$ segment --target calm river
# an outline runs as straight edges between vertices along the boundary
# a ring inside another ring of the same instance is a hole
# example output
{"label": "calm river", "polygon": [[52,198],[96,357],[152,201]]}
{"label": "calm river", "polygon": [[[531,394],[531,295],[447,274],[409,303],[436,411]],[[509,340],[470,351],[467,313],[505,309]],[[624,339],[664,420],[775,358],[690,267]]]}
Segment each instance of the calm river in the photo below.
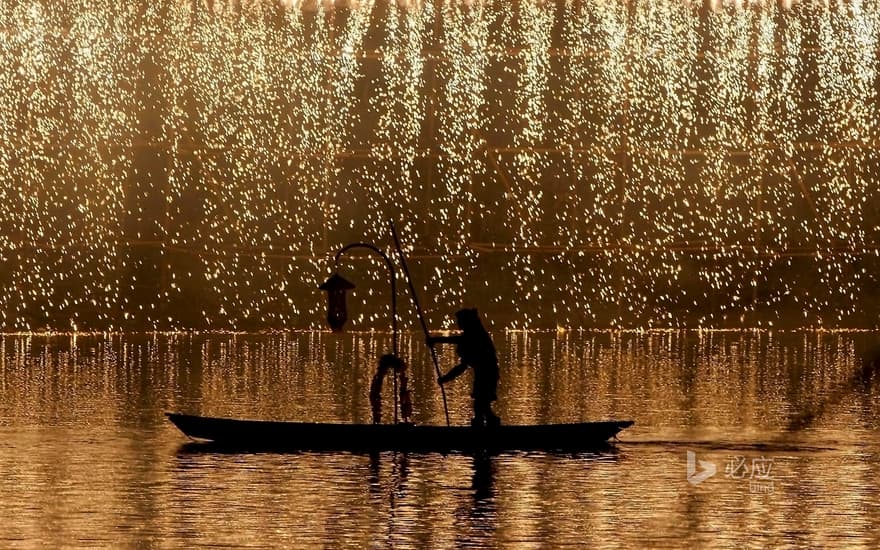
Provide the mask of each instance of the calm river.
{"label": "calm river", "polygon": [[[675,332],[494,333],[502,362],[502,384],[497,408],[506,423],[537,423],[617,419],[635,419],[612,452],[597,454],[514,453],[482,458],[453,454],[222,454],[196,450],[162,415],[171,410],[221,416],[337,422],[367,422],[370,414],[367,393],[377,358],[390,347],[388,334],[281,333],[275,334],[16,335],[0,337],[0,547],[479,547],[865,547],[880,547],[880,505],[876,496],[880,471],[880,384],[854,383],[861,356],[880,340],[879,334],[815,332]],[[406,335],[401,353],[411,362],[417,422],[443,423],[443,408],[422,338]],[[447,385],[453,423],[466,423],[470,413],[468,375]],[[803,429],[783,430],[790,418],[813,411],[815,417]],[[451,349],[440,358],[446,370],[455,363]],[[695,465],[688,477],[688,456]]]}

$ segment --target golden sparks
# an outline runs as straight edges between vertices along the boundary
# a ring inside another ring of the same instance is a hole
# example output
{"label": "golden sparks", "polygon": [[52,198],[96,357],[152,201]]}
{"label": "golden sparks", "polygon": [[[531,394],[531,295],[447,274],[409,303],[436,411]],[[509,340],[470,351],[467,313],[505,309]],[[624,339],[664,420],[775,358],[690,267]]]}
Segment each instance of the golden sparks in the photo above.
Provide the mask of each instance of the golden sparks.
{"label": "golden sparks", "polygon": [[[160,1],[150,2],[6,0],[0,10],[0,329],[305,327],[321,324],[323,300],[315,285],[327,274],[333,251],[352,241],[370,241],[386,247],[385,219],[397,219],[435,325],[461,305],[481,305],[503,327],[650,326],[857,322],[878,267],[878,81],[880,7],[869,1],[726,0],[388,1]],[[355,308],[353,326],[387,328],[385,269],[380,261],[345,257],[345,269],[357,271],[358,295],[378,305]]]}

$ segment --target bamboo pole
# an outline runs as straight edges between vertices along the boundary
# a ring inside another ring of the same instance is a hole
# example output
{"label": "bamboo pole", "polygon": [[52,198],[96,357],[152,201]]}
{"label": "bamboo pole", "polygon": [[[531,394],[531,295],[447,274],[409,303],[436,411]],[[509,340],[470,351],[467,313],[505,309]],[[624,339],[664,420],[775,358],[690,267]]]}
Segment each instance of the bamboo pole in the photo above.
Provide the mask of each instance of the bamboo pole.
{"label": "bamboo pole", "polygon": [[[425,318],[419,302],[415,288],[411,277],[403,250],[393,220],[389,220],[389,226],[400,260],[401,266],[405,275],[410,293],[418,315],[426,340],[430,336]],[[428,346],[433,363],[435,368],[442,397],[447,427],[450,425],[450,420],[446,395],[444,387],[439,381],[442,374],[440,370],[437,355],[433,346]]]}

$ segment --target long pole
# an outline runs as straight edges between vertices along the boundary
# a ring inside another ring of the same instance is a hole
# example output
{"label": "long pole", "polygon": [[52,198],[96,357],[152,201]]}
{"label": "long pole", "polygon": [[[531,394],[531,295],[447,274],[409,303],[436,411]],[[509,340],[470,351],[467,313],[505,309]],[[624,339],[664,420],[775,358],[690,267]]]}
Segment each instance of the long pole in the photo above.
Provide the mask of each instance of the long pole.
{"label": "long pole", "polygon": [[[389,226],[400,260],[401,266],[405,274],[409,290],[419,318],[426,340],[430,337],[426,321],[418,299],[418,296],[413,283],[402,247],[393,220],[389,220]],[[446,395],[444,387],[439,381],[441,373],[436,352],[433,346],[428,346],[437,376],[442,398],[447,426],[450,426],[450,420]]]}

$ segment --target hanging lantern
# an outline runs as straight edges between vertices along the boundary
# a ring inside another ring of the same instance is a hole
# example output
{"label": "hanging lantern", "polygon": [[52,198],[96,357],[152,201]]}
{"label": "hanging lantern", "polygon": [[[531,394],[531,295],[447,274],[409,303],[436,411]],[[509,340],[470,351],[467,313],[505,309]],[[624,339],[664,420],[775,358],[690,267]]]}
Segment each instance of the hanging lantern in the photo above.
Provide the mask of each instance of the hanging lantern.
{"label": "hanging lantern", "polygon": [[356,288],[354,284],[344,278],[336,272],[331,275],[324,283],[319,286],[319,289],[326,291],[328,299],[327,320],[329,325],[334,332],[341,332],[347,319],[346,294],[348,290]]}

